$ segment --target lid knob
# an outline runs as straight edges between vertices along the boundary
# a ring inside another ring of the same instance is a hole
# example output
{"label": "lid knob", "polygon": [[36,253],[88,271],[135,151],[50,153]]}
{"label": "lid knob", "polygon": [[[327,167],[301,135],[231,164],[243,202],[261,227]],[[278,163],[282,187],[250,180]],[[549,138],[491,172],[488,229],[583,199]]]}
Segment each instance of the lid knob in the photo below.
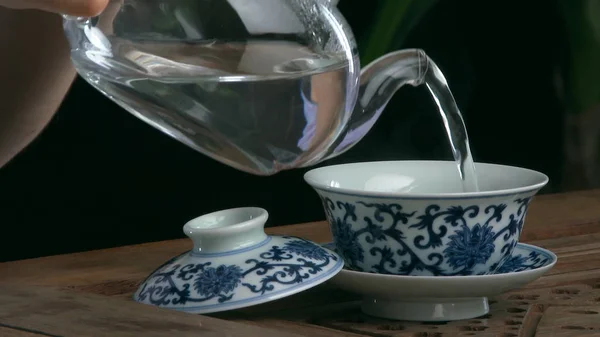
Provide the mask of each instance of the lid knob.
{"label": "lid knob", "polygon": [[268,212],[264,209],[256,207],[244,207],[218,211],[201,216],[191,220],[183,226],[183,231],[193,242],[194,247],[191,254],[211,254],[228,252],[252,246],[268,239],[264,231],[264,226],[268,218]]}

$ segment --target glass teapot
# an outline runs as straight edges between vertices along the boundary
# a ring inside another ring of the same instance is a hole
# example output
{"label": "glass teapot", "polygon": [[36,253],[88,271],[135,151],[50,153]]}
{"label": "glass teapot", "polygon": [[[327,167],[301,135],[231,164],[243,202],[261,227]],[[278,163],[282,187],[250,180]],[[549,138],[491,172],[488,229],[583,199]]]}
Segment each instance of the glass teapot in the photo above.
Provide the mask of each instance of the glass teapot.
{"label": "glass teapot", "polygon": [[[79,74],[89,83],[129,112],[163,132],[196,150],[234,168],[256,175],[272,175],[282,170],[311,166],[347,151],[367,134],[394,93],[405,84],[420,85],[432,78],[445,83],[442,73],[421,49],[402,50],[382,56],[361,70],[355,38],[349,26],[336,7],[337,0],[111,0],[107,8],[97,17],[64,17],[64,29],[70,43],[72,61]],[[453,99],[444,96],[428,86],[436,101]],[[445,123],[463,123],[459,118]]]}

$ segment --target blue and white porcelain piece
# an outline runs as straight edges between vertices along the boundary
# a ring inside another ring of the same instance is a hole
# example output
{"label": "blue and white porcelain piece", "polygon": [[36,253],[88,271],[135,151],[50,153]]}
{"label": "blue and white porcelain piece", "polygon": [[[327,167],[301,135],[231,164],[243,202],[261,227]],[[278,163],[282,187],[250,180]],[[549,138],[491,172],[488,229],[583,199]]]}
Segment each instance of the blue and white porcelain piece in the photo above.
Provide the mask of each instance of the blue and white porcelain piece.
{"label": "blue and white porcelain piece", "polygon": [[462,186],[455,163],[448,161],[396,161],[392,162],[371,162],[336,165],[318,168],[307,172],[304,178],[316,191],[321,199],[334,241],[347,267],[352,270],[395,275],[429,276],[485,275],[496,272],[510,256],[518,242],[530,202],[534,196],[548,181],[548,177],[542,173],[522,168],[499,165],[476,163],[480,192],[463,192]]}
{"label": "blue and white porcelain piece", "polygon": [[[475,318],[487,314],[489,310],[488,298],[521,288],[537,279],[549,271],[557,263],[557,256],[548,250],[531,245],[519,243],[502,267],[495,274],[487,275],[453,276],[406,276],[361,272],[344,269],[329,282],[349,292],[362,295],[361,309],[365,313],[372,316],[396,320],[413,321],[449,321]],[[323,246],[331,249],[335,246],[331,243]]]}
{"label": "blue and white porcelain piece", "polygon": [[268,217],[267,210],[249,207],[226,210],[205,215],[190,221],[184,227],[184,231],[192,240],[194,246],[192,250],[174,258],[162,265],[145,280],[134,294],[134,301],[165,308],[195,313],[211,313],[251,306],[282,298],[308,289],[324,282],[337,274],[343,268],[343,260],[334,252],[307,240],[288,236],[267,236],[264,231],[264,225]]}

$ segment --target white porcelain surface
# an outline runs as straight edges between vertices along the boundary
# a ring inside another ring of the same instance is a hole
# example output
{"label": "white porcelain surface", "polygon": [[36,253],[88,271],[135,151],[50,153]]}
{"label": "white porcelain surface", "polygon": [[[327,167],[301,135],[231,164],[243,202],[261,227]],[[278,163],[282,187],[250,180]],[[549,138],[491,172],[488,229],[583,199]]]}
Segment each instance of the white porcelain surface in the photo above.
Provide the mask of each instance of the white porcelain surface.
{"label": "white porcelain surface", "polygon": [[267,210],[249,207],[226,210],[205,215],[186,223],[183,232],[193,240],[193,249],[168,261],[151,274],[140,286],[134,295],[134,301],[165,308],[195,313],[210,313],[246,307],[282,298],[302,291],[322,283],[337,274],[343,268],[343,261],[337,254],[319,245],[300,238],[284,236],[267,236],[264,232],[264,225],[268,217]]}
{"label": "white porcelain surface", "polygon": [[357,194],[376,197],[415,198],[457,197],[461,198],[480,197],[492,197],[505,194],[514,194],[538,190],[547,184],[549,177],[539,172],[524,168],[495,164],[475,163],[479,184],[479,192],[463,192],[455,161],[406,161],[387,161],[365,162],[325,166],[308,171],[304,177],[307,182],[315,188],[336,193]]}
{"label": "white porcelain surface", "polygon": [[[532,245],[518,244],[512,255],[497,273],[492,275],[436,277],[403,276],[358,272],[344,269],[330,281],[340,288],[363,296],[362,307],[363,312],[369,315],[388,319],[412,321],[449,321],[479,317],[489,312],[488,298],[520,288],[544,275],[557,263],[557,257],[552,252]],[[324,246],[332,248],[331,244]]]}
{"label": "white porcelain surface", "polygon": [[392,162],[372,162],[337,165],[318,168],[305,173],[305,179],[316,191],[321,199],[331,230],[333,239],[348,268],[353,270],[386,274],[421,276],[483,275],[493,273],[511,253],[518,241],[525,219],[528,207],[533,197],[549,180],[546,175],[528,169],[499,165],[476,163],[481,192],[463,193],[455,161],[397,161]]}

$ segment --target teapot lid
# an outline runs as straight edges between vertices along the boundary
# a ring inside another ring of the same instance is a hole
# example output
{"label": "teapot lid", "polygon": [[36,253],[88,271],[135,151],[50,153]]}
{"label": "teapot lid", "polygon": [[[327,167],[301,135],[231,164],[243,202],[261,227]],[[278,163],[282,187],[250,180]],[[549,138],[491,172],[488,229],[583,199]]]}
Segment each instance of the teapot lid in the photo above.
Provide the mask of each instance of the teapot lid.
{"label": "teapot lid", "polygon": [[264,225],[268,217],[268,212],[262,208],[245,207],[220,211],[204,215],[188,222],[184,227],[184,233],[193,240],[194,249],[171,259],[155,270],[139,287],[134,296],[134,301],[164,308],[200,314],[226,311],[256,305],[295,294],[321,284],[340,272],[344,264],[342,258],[336,253],[313,242],[300,238],[288,236],[269,236],[264,233]]}

